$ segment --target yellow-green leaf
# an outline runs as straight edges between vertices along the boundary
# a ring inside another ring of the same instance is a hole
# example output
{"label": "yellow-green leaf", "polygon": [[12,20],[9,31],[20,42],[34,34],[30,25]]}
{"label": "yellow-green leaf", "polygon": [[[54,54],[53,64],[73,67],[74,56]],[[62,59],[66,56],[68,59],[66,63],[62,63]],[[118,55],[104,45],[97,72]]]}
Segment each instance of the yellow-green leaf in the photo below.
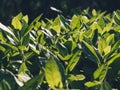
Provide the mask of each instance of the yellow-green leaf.
{"label": "yellow-green leaf", "polygon": [[107,55],[111,50],[111,46],[107,46],[104,50],[105,55]]}
{"label": "yellow-green leaf", "polygon": [[45,76],[48,83],[52,89],[58,89],[56,88],[62,89],[64,85],[63,81],[64,83],[64,71],[63,66],[59,63],[57,59],[52,56],[51,57],[47,63],[45,67]]}
{"label": "yellow-green leaf", "polygon": [[22,28],[22,24],[18,18],[16,17],[15,16],[12,20],[12,24],[15,29],[17,30],[21,30]]}
{"label": "yellow-green leaf", "polygon": [[28,15],[26,15],[22,18],[27,24],[28,22],[29,18],[28,20]]}

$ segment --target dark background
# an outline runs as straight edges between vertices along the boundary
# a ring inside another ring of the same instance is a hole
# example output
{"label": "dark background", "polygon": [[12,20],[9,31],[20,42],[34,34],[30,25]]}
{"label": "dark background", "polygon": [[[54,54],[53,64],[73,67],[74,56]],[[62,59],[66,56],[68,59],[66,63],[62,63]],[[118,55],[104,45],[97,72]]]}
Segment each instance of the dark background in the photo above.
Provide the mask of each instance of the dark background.
{"label": "dark background", "polygon": [[0,22],[5,23],[3,24],[9,25],[12,18],[12,17],[16,15],[20,12],[22,12],[24,15],[27,14],[29,15],[30,21],[34,19],[36,17],[42,13],[43,13],[43,18],[52,18],[56,17],[59,13],[54,11],[50,9],[51,6],[56,8],[62,11],[64,13],[62,13],[65,17],[69,16],[70,18],[73,14],[78,13],[82,12],[80,11],[83,10],[89,7],[90,9],[94,9],[98,10],[107,11],[108,13],[112,13],[115,10],[120,9],[120,0],[0,0]]}

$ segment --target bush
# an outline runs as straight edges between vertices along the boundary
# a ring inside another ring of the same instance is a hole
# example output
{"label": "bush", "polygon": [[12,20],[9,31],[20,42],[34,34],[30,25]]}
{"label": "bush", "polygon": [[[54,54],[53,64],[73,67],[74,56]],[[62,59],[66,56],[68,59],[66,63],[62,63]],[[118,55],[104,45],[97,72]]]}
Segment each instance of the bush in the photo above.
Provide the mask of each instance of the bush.
{"label": "bush", "polygon": [[36,18],[29,24],[28,16],[20,13],[12,19],[11,26],[7,27],[1,23],[0,24],[0,83],[0,90],[35,90],[58,89],[71,89],[94,90],[105,90],[120,89],[119,85],[120,81],[120,40],[119,41],[120,33],[120,11],[118,10],[111,14],[107,14],[104,12],[96,11],[94,8],[91,13],[89,10],[85,10],[79,15],[73,15],[72,19],[66,18],[59,14],[54,20],[45,19],[48,21],[46,22],[40,19],[42,15],[41,15]]}

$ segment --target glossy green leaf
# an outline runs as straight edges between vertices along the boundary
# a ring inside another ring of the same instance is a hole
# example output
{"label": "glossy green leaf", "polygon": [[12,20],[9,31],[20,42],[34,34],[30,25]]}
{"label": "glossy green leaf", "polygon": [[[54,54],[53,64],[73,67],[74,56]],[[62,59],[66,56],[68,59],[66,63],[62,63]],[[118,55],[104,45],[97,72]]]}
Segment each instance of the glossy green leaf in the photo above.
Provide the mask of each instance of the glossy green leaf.
{"label": "glossy green leaf", "polygon": [[1,44],[0,47],[0,51],[5,52],[6,50]]}
{"label": "glossy green leaf", "polygon": [[37,31],[37,29],[38,31],[41,25],[40,21],[39,23],[38,21],[35,25],[34,29]]}
{"label": "glossy green leaf", "polygon": [[16,17],[15,16],[12,20],[12,24],[15,29],[17,30],[21,30],[22,28],[22,24],[18,18]]}
{"label": "glossy green leaf", "polygon": [[119,49],[120,44],[120,40],[119,40],[113,45],[112,50],[113,51],[114,51],[118,49]]}
{"label": "glossy green leaf", "polygon": [[29,25],[28,30],[27,28],[23,36],[25,36],[34,28],[34,24],[38,22],[40,19],[42,15],[39,16],[33,20],[31,24]]}
{"label": "glossy green leaf", "polygon": [[115,62],[115,61],[120,59],[120,53],[118,53],[118,54],[114,56],[110,59],[108,60],[107,64],[110,65]]}
{"label": "glossy green leaf", "polygon": [[71,29],[80,28],[81,24],[80,17],[75,15],[72,17],[72,20],[70,24]]}
{"label": "glossy green leaf", "polygon": [[60,17],[58,15],[57,19],[56,17],[52,25],[53,30],[54,30],[58,33],[60,33],[61,27],[60,21]]}
{"label": "glossy green leaf", "polygon": [[26,47],[24,46],[18,46],[19,50],[24,51],[22,50],[26,50]]}
{"label": "glossy green leaf", "polygon": [[92,11],[92,15],[95,16],[97,16],[97,12],[94,8]]}
{"label": "glossy green leaf", "polygon": [[40,85],[42,83],[44,76],[44,72],[42,71],[41,70],[40,74],[34,77],[25,83],[24,86],[21,87],[20,90],[35,90],[39,84]]}
{"label": "glossy green leaf", "polygon": [[107,45],[106,41],[105,40],[105,39],[100,38],[98,41],[98,50],[102,57],[104,49]]}
{"label": "glossy green leaf", "polygon": [[81,56],[81,51],[79,49],[78,51],[74,53],[68,64],[66,68],[66,71],[67,73],[72,71],[78,62]]}
{"label": "glossy green leaf", "polygon": [[24,15],[22,19],[27,23],[28,23],[28,15],[25,15],[25,17]]}
{"label": "glossy green leaf", "polygon": [[95,59],[96,60],[91,60],[94,62],[98,64],[99,65],[100,65],[100,61],[99,58],[96,53],[94,48],[92,47],[94,46],[89,45],[87,42],[83,41],[83,43],[87,49],[88,49],[91,54]]}
{"label": "glossy green leaf", "polygon": [[98,24],[103,30],[105,26],[105,22],[103,18],[100,18],[98,22]]}
{"label": "glossy green leaf", "polygon": [[111,46],[108,46],[103,49],[105,50],[103,50],[105,55],[106,55],[111,52]]}
{"label": "glossy green leaf", "polygon": [[22,63],[22,64],[19,69],[18,74],[18,79],[22,82],[28,82],[26,81],[30,80],[30,78],[27,73],[29,73],[29,71],[25,63]]}
{"label": "glossy green leaf", "polygon": [[114,34],[109,35],[106,40],[106,41],[108,45],[112,45],[114,42]]}
{"label": "glossy green leaf", "polygon": [[58,42],[56,45],[56,47],[59,52],[62,56],[66,56],[68,52],[67,48],[66,48],[64,44],[63,46],[63,44]]}
{"label": "glossy green leaf", "polygon": [[15,16],[18,20],[21,20],[23,16],[24,15],[20,12],[19,14]]}
{"label": "glossy green leaf", "polygon": [[68,61],[72,56],[72,54],[70,54],[63,56],[61,54],[57,53],[55,54],[61,59],[59,60]]}
{"label": "glossy green leaf", "polygon": [[100,85],[101,83],[97,81],[92,81],[94,82],[87,82],[86,81],[85,86],[90,87],[92,87]]}
{"label": "glossy green leaf", "polygon": [[120,17],[119,13],[120,11],[116,11],[115,13],[114,11],[114,22],[118,25],[120,25]]}
{"label": "glossy green leaf", "polygon": [[104,79],[107,73],[108,67],[106,64],[102,64],[102,65],[98,67],[96,71],[94,72],[93,76],[95,80],[97,80],[102,83],[102,82]]}
{"label": "glossy green leaf", "polygon": [[89,21],[88,17],[86,16],[82,16],[82,20],[84,23],[88,23]]}
{"label": "glossy green leaf", "polygon": [[9,47],[13,50],[18,51],[18,48],[15,46],[11,44],[7,43],[4,44]]}
{"label": "glossy green leaf", "polygon": [[85,76],[81,74],[76,75],[70,74],[68,78],[68,80],[73,81],[77,81],[86,79],[85,78]]}
{"label": "glossy green leaf", "polygon": [[55,89],[59,88],[57,89],[62,89],[64,86],[64,78],[65,78],[64,74],[64,70],[62,64],[60,62],[59,63],[57,59],[52,56],[51,56],[47,63],[46,62],[45,71],[45,76],[47,81],[51,88]]}

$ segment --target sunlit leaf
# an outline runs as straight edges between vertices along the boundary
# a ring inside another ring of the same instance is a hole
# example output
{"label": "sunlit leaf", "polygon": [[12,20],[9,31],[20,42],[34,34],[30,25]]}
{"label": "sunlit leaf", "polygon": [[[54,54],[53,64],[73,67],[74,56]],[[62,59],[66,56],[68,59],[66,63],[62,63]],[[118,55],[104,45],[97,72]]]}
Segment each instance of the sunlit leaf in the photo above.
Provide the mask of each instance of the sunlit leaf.
{"label": "sunlit leaf", "polygon": [[75,81],[84,80],[85,78],[85,76],[81,74],[75,75],[70,74],[68,78],[70,81]]}
{"label": "sunlit leaf", "polygon": [[106,54],[110,53],[111,49],[111,46],[107,46],[107,47],[103,49],[105,50],[103,50],[105,55],[108,55]]}
{"label": "sunlit leaf", "polygon": [[28,23],[28,15],[25,15],[25,17],[24,15],[22,19],[27,23]]}
{"label": "sunlit leaf", "polygon": [[86,81],[85,86],[90,87],[92,87],[100,85],[101,83],[97,81],[92,81],[94,82],[87,82]]}
{"label": "sunlit leaf", "polygon": [[15,29],[17,30],[21,30],[22,28],[22,24],[18,18],[16,17],[15,16],[12,20],[12,24]]}
{"label": "sunlit leaf", "polygon": [[102,64],[104,65],[99,66],[97,70],[95,71],[93,75],[94,79],[100,81],[98,82],[102,82],[104,79],[107,73],[108,67],[106,64]]}
{"label": "sunlit leaf", "polygon": [[70,60],[67,66],[66,71],[67,72],[71,72],[74,68],[78,62],[81,56],[81,51],[78,51],[75,53],[74,54]]}
{"label": "sunlit leaf", "polygon": [[107,63],[109,64],[107,65],[110,65],[117,60],[119,60],[120,56],[120,53],[118,53],[118,54],[114,56],[110,59],[109,59]]}
{"label": "sunlit leaf", "polygon": [[75,15],[72,17],[72,20],[70,24],[71,29],[80,28],[81,24],[80,19],[80,17]]}
{"label": "sunlit leaf", "polygon": [[93,8],[92,13],[93,16],[97,16],[97,13],[95,9],[94,10]]}
{"label": "sunlit leaf", "polygon": [[59,61],[58,63],[58,60],[52,56],[51,57],[47,63],[45,67],[45,76],[47,81],[51,88],[56,89],[54,88],[59,88],[60,89],[64,87],[64,79],[65,75],[64,77],[64,71],[63,67]]}

